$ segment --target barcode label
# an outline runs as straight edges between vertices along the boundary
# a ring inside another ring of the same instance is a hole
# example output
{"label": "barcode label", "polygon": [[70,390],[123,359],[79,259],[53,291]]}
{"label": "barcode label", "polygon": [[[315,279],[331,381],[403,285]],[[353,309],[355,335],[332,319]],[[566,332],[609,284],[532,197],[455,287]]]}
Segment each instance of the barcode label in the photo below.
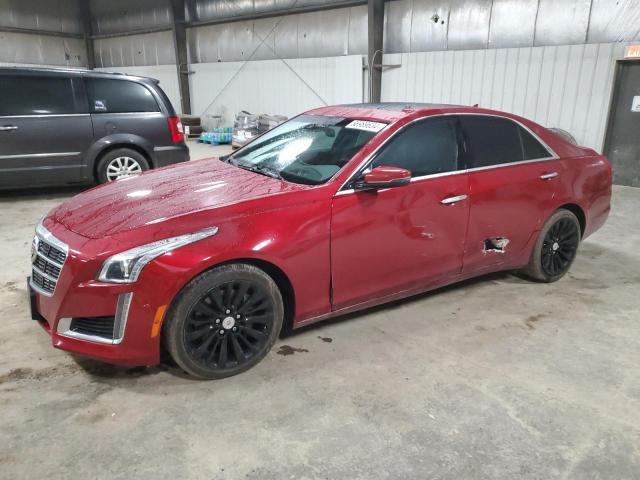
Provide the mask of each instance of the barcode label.
{"label": "barcode label", "polygon": [[387,125],[384,123],[368,121],[359,120],[355,120],[348,124],[345,128],[349,128],[374,132],[378,132]]}

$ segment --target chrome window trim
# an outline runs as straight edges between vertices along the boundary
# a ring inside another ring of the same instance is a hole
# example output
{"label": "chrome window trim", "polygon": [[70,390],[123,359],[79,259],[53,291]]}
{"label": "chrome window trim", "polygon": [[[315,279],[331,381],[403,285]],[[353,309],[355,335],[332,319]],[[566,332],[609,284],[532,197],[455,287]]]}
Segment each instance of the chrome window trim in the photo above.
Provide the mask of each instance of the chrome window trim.
{"label": "chrome window trim", "polygon": [[26,154],[6,155],[0,156],[0,159],[10,159],[31,158],[42,158],[57,157],[76,156],[81,154],[83,152],[55,152],[53,153],[42,153]]}
{"label": "chrome window trim", "polygon": [[468,115],[491,117],[495,117],[511,121],[523,128],[533,136],[538,142],[544,146],[551,156],[527,160],[523,160],[507,163],[439,173],[416,177],[412,177],[410,182],[419,181],[446,176],[462,174],[479,171],[507,167],[511,166],[543,161],[556,160],[560,158],[555,151],[544,142],[538,135],[525,125],[517,120],[497,114],[493,114],[469,112],[461,112],[455,113],[451,112],[426,116],[415,119],[405,125],[390,136],[371,153],[366,157],[336,192],[335,196],[340,196],[355,193],[356,190],[350,189],[343,190],[354,178],[357,174],[363,171],[374,158],[377,154],[390,140],[413,124],[417,122],[440,117]]}
{"label": "chrome window trim", "polygon": [[40,114],[18,115],[6,115],[0,116],[0,119],[8,118],[6,119],[15,118],[38,118],[61,117],[78,117],[89,116],[89,113],[70,113],[68,114]]}
{"label": "chrome window trim", "polygon": [[158,116],[165,116],[163,112],[159,111],[153,111],[121,112],[111,112],[107,111],[105,112],[92,112],[91,115],[135,115]]}

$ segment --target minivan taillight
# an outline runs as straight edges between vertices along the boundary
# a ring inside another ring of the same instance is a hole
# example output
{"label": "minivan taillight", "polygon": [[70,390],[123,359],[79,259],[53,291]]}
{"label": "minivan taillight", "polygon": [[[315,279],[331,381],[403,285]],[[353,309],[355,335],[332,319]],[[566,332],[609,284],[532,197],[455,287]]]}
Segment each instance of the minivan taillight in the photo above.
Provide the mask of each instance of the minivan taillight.
{"label": "minivan taillight", "polygon": [[171,134],[172,142],[175,144],[182,143],[185,139],[183,127],[179,117],[175,116],[171,116],[167,118]]}

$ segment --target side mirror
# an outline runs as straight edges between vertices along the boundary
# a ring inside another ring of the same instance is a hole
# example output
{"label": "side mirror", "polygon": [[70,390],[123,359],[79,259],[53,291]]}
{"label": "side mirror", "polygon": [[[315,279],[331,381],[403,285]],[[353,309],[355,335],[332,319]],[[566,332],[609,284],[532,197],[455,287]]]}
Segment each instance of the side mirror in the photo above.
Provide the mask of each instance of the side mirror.
{"label": "side mirror", "polygon": [[374,168],[369,172],[364,174],[354,185],[354,190],[360,190],[377,189],[399,187],[409,184],[411,179],[411,171],[402,168],[389,166],[379,166]]}

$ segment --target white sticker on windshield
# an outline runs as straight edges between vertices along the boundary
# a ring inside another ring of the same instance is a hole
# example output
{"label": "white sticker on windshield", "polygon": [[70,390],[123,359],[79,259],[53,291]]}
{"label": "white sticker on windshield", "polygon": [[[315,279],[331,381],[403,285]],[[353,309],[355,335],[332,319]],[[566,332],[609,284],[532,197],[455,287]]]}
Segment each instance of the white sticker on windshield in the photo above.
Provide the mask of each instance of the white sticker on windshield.
{"label": "white sticker on windshield", "polygon": [[354,120],[344,127],[349,128],[374,132],[378,132],[387,125],[384,123],[370,121],[358,120]]}

